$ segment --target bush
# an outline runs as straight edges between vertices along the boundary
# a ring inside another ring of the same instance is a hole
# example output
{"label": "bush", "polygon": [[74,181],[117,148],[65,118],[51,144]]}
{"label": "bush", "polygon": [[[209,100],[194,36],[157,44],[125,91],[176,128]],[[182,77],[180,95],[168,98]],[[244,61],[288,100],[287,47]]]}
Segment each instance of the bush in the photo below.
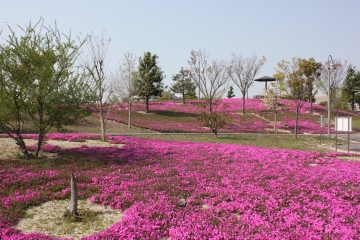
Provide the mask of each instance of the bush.
{"label": "bush", "polygon": [[169,93],[168,92],[164,92],[162,96],[161,95],[160,100],[167,100],[171,99],[171,97]]}
{"label": "bush", "polygon": [[293,96],[289,94],[281,96],[281,100],[282,99],[292,100],[293,98]]}
{"label": "bush", "polygon": [[254,95],[253,98],[262,99],[265,97],[262,95]]}
{"label": "bush", "polygon": [[319,105],[326,107],[327,107],[327,101],[322,101],[324,102],[320,102]]}

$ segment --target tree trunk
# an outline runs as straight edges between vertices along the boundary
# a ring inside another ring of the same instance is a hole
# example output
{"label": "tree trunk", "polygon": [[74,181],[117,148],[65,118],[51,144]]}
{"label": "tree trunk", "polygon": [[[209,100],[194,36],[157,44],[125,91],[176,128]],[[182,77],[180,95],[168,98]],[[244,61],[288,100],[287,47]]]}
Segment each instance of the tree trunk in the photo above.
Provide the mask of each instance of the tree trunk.
{"label": "tree trunk", "polygon": [[128,119],[128,128],[131,128],[131,124],[132,126],[131,121],[131,112],[132,104],[133,103],[129,102],[128,113],[129,114]]}
{"label": "tree trunk", "polygon": [[77,183],[76,177],[73,172],[71,175],[71,195],[70,206],[70,210],[69,208],[70,213],[76,214],[76,215],[78,214],[77,209],[78,198]]}
{"label": "tree trunk", "polygon": [[310,112],[312,115],[313,111],[313,98],[311,94],[310,99]]}
{"label": "tree trunk", "polygon": [[100,119],[101,129],[101,137],[102,141],[105,141],[105,125],[103,111],[103,107],[101,104],[99,112]]}
{"label": "tree trunk", "polygon": [[275,111],[274,116],[274,131],[277,131],[276,125],[277,119],[277,114]]}
{"label": "tree trunk", "polygon": [[[218,138],[218,131],[217,127],[213,126],[215,127],[211,127],[212,132],[214,133],[216,138]],[[214,125],[209,125],[212,126]]]}
{"label": "tree trunk", "polygon": [[185,92],[182,93],[183,97],[183,104],[185,104]]}
{"label": "tree trunk", "polygon": [[146,96],[146,113],[150,112],[149,111],[149,98],[150,97]]}
{"label": "tree trunk", "polygon": [[295,139],[297,139],[297,130],[298,124],[299,110],[297,109],[296,115],[295,130]]}
{"label": "tree trunk", "polygon": [[6,127],[7,126],[1,125],[1,129],[11,138],[15,140],[15,143],[19,146],[21,151],[25,156],[28,160],[29,159],[32,157],[32,154],[28,152],[27,148],[26,147],[25,143],[20,133],[21,130],[20,127],[15,131],[16,133],[15,135],[11,134],[11,130]]}
{"label": "tree trunk", "polygon": [[38,158],[39,152],[40,152],[42,143],[44,138],[44,134],[42,133],[45,132],[41,130],[41,131],[38,136],[38,140],[37,147],[35,155],[35,158]]}
{"label": "tree trunk", "polygon": [[352,108],[352,112],[354,112],[355,108],[355,93],[353,90],[352,105],[351,103]]}
{"label": "tree trunk", "polygon": [[45,128],[43,127],[44,123],[44,115],[45,117],[44,110],[43,110],[45,105],[39,102],[39,109],[38,113],[39,117],[39,130],[38,139],[37,148],[35,154],[35,158],[38,158],[39,152],[41,148],[41,146],[44,136]]}
{"label": "tree trunk", "polygon": [[244,92],[243,91],[242,98],[242,113],[245,114],[245,97],[246,93]]}
{"label": "tree trunk", "polygon": [[32,154],[28,152],[27,148],[26,147],[25,143],[21,135],[19,134],[17,134],[17,137],[15,139],[16,143],[20,148],[21,151],[25,156],[28,160],[29,159],[32,157]]}

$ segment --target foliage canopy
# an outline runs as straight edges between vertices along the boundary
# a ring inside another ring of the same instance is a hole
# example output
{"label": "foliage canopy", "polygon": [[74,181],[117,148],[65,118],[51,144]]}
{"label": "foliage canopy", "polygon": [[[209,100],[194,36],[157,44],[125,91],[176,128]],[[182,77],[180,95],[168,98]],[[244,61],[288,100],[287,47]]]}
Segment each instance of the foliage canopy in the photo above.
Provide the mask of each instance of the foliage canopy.
{"label": "foliage canopy", "polygon": [[183,103],[185,104],[185,101],[186,97],[189,93],[192,94],[195,92],[196,88],[195,84],[192,82],[188,71],[182,68],[181,68],[178,74],[174,75],[172,78],[172,79],[175,83],[171,85],[170,90],[176,93],[178,93],[182,94]]}
{"label": "foliage canopy", "polygon": [[75,62],[80,53],[80,48],[85,41],[79,40],[77,45],[70,35],[61,34],[57,27],[53,28],[44,26],[44,20],[40,19],[35,25],[31,23],[23,28],[19,27],[23,32],[23,36],[17,36],[10,26],[8,26],[11,33],[5,43],[0,45],[0,127],[19,145],[21,150],[27,158],[31,157],[21,136],[26,122],[31,122],[39,135],[35,157],[38,157],[44,135],[53,127],[60,129],[66,124],[71,123],[89,114],[87,106],[94,100],[90,86],[91,86],[81,68],[76,66]]}
{"label": "foliage canopy", "polygon": [[139,80],[142,87],[140,92],[139,96],[146,98],[146,112],[149,112],[149,104],[148,104],[150,96],[158,96],[163,92],[164,88],[163,79],[165,78],[164,73],[158,65],[158,60],[157,62],[158,57],[155,53],[153,56],[150,52],[146,52],[143,57],[139,57],[139,64],[138,68]]}

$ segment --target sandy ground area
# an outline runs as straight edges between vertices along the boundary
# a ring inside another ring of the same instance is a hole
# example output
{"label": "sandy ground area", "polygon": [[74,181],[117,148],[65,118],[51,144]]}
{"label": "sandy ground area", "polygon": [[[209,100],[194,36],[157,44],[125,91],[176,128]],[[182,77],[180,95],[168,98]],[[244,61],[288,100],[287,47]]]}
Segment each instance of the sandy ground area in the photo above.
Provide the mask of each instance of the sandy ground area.
{"label": "sandy ground area", "polygon": [[[122,144],[112,144],[107,142],[103,142],[98,140],[87,140],[84,142],[73,142],[54,140],[47,140],[46,143],[54,146],[58,146],[62,148],[73,148],[82,146],[86,146],[90,147],[95,146],[102,147],[115,146],[119,147],[119,148],[123,146]],[[19,147],[16,145],[14,140],[10,138],[0,138],[0,158],[11,158],[15,156],[13,155],[20,154],[22,153],[19,151]],[[29,139],[24,139],[26,146],[36,146],[37,144],[37,140]],[[52,157],[56,156],[56,154],[46,153],[40,153],[40,157],[42,154],[43,156]]]}
{"label": "sandy ground area", "polygon": [[30,208],[26,212],[26,217],[19,221],[19,222],[15,227],[25,233],[40,232],[54,237],[65,238],[73,238],[77,239],[94,234],[108,228],[117,222],[121,221],[123,214],[117,210],[113,210],[102,205],[94,204],[87,200],[80,200],[78,203],[78,212],[82,213],[82,210],[93,211],[97,213],[97,215],[93,221],[83,223],[79,222],[70,223],[65,221],[62,217],[64,213],[69,207],[70,200],[59,200],[57,201],[51,201],[44,203],[39,206]]}

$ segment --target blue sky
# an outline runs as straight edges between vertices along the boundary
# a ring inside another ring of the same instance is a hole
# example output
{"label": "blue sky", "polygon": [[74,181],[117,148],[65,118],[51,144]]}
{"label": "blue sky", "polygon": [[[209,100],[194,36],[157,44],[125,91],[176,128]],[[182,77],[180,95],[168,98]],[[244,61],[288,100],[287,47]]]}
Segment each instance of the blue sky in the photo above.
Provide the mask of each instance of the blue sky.
{"label": "blue sky", "polygon": [[[35,22],[42,16],[45,20],[45,25],[53,26],[56,19],[60,31],[66,33],[71,29],[73,35],[93,33],[98,36],[106,28],[106,35],[112,39],[106,59],[106,66],[108,71],[114,71],[121,60],[124,52],[131,51],[139,57],[148,51],[159,56],[159,63],[166,75],[165,84],[171,85],[171,76],[177,73],[181,67],[187,67],[191,50],[206,49],[210,54],[210,58],[223,59],[229,61],[231,57],[230,52],[242,53],[244,57],[250,56],[255,52],[259,57],[263,55],[268,59],[257,77],[270,76],[275,73],[276,63],[283,59],[288,60],[295,56],[303,58],[314,57],[316,61],[325,62],[330,54],[335,59],[346,60],[360,69],[360,13],[360,0],[254,0],[250,1],[240,0],[235,1],[173,0],[162,1],[154,0],[148,1],[126,0],[104,0],[100,1],[88,0],[54,0],[0,0],[0,26],[3,30],[2,38],[6,38],[8,33],[6,22],[17,32],[16,24],[23,26],[30,21]],[[264,84],[256,83],[250,88],[249,96],[261,94]],[[240,97],[240,93],[233,83],[236,97]]]}

